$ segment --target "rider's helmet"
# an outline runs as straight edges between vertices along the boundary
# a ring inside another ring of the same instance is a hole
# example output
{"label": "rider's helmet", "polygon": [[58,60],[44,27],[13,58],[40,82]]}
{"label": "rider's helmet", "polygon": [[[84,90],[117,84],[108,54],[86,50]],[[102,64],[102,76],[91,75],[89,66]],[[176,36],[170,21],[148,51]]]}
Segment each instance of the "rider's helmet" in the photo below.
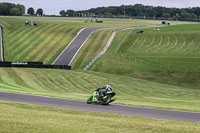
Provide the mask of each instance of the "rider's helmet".
{"label": "rider's helmet", "polygon": [[112,87],[111,89],[110,85],[106,85],[106,90],[111,91],[112,91]]}

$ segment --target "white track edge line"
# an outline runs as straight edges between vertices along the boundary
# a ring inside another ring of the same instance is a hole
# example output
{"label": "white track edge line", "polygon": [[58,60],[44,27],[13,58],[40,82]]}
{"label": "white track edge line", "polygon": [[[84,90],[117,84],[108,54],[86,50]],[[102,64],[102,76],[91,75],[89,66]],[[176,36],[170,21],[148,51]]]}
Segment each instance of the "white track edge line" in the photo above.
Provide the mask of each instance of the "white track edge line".
{"label": "white track edge line", "polygon": [[94,31],[97,31],[95,30],[93,31],[92,31],[85,41],[81,44],[81,46],[77,51],[73,57],[68,65],[70,65],[80,50],[83,46],[88,40],[91,35],[92,35]]}
{"label": "white track edge line", "polygon": [[4,61],[4,51],[3,40],[3,36],[2,27],[0,27],[0,33],[1,37],[0,35],[1,48],[1,60]]}
{"label": "white track edge line", "polygon": [[78,36],[85,28],[82,28],[73,39],[67,46],[66,48],[65,46],[65,48],[61,53],[52,64],[53,66],[55,63],[64,52],[71,44]]}

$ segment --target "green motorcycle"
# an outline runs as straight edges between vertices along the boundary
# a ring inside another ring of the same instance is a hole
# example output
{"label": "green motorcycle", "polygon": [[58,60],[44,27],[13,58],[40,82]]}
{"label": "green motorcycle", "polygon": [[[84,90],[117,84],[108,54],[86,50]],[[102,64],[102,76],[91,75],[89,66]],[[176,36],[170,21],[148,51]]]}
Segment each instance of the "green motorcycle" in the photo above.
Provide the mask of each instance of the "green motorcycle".
{"label": "green motorcycle", "polygon": [[87,104],[96,103],[103,105],[107,105],[115,100],[113,99],[111,98],[113,97],[117,94],[115,92],[111,91],[109,91],[105,92],[104,96],[100,96],[98,91],[95,90],[93,93],[93,95],[87,100]]}

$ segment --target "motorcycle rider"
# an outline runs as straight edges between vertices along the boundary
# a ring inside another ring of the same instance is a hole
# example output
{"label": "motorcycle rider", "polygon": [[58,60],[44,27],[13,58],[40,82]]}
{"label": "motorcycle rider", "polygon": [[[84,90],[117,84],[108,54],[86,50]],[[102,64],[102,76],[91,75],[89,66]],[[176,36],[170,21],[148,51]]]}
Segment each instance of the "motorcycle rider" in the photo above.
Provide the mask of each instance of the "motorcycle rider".
{"label": "motorcycle rider", "polygon": [[[99,92],[97,93],[99,94],[97,98],[100,100],[101,100],[104,95],[105,95],[107,91],[112,91],[112,89],[110,85],[106,85],[106,86],[101,87],[95,90]],[[105,89],[105,90],[104,91],[104,89]]]}

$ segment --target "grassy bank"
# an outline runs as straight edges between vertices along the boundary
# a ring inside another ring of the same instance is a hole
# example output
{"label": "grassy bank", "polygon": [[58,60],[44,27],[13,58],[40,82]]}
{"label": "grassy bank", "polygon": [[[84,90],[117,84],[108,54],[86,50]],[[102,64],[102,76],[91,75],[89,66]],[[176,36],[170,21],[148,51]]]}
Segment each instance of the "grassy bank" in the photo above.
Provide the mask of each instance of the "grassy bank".
{"label": "grassy bank", "polygon": [[0,68],[0,91],[16,92],[41,95],[73,99],[82,100],[86,101],[95,89],[99,87],[104,85],[109,84],[113,87],[114,91],[117,93],[116,98],[117,100],[113,103],[150,107],[163,108],[181,110],[195,111],[200,112],[200,89],[193,89],[189,87],[184,87],[153,82],[151,81],[138,79],[129,77],[110,74],[102,73],[78,71],[55,70],[41,69],[28,69],[6,68]]}
{"label": "grassy bank", "polygon": [[[5,59],[8,61],[42,61],[47,64],[51,64],[67,45],[75,36],[79,30],[84,26],[82,25],[71,23],[65,23],[61,21],[59,22],[55,22],[52,20],[47,18],[47,21],[43,18],[39,18],[19,17],[1,17],[1,19],[0,24],[3,20],[4,28],[4,35],[5,55]],[[24,26],[24,21],[27,20],[34,20],[32,21],[38,25],[33,27],[31,26]],[[12,20],[14,19],[15,21]]]}
{"label": "grassy bank", "polygon": [[[2,25],[4,29],[4,33],[5,55],[5,59],[8,61],[42,61],[47,64],[51,64],[68,44],[76,35],[81,28],[86,27],[110,26],[115,26],[126,27],[131,26],[148,25],[152,25],[161,24],[161,21],[141,20],[116,19],[99,19],[104,21],[104,23],[85,23],[84,21],[90,18],[79,18],[57,17],[18,17],[0,16],[0,25]],[[33,27],[31,26],[24,26],[24,21],[32,21],[38,25]],[[179,23],[174,22],[175,25]]]}
{"label": "grassy bank", "polygon": [[149,119],[137,117],[128,116],[112,114],[104,113],[100,113],[81,111],[66,109],[44,106],[40,106],[34,105],[9,102],[0,101],[0,133],[11,132],[32,132],[36,133],[43,132],[49,132],[58,133],[62,132],[71,133],[75,133],[79,132],[84,133],[97,132],[101,133],[106,132],[117,132],[136,133],[151,132],[180,133],[180,132],[184,133],[191,132],[196,133],[200,131],[200,124],[198,123],[181,122],[164,120]]}
{"label": "grassy bank", "polygon": [[[182,25],[167,27],[160,28],[159,27],[160,31],[154,31],[154,28],[144,29],[144,34],[138,34],[130,30],[126,31],[118,32],[107,52],[89,69],[93,71],[115,74],[121,75],[143,79],[149,80],[161,83],[177,85],[177,86],[182,85],[185,87],[199,89],[200,87],[200,66],[200,58],[199,49],[200,51],[199,38],[200,32],[198,27],[200,26],[198,23],[193,25]],[[123,40],[125,43],[121,44]]]}
{"label": "grassy bank", "polygon": [[[59,17],[55,18],[47,17],[4,17],[0,16],[0,25],[2,25],[4,29],[4,33],[5,55],[5,59],[8,61],[42,61],[47,64],[51,64],[62,51],[76,35],[80,29],[84,27],[99,26],[127,26],[140,25],[150,25],[160,23],[160,21],[144,21],[140,20],[136,21],[130,20],[123,20],[107,19],[103,19],[104,23],[100,24],[96,23],[84,23],[84,19],[85,20],[89,18],[69,18]],[[36,26],[25,26],[24,23],[26,21],[32,21],[38,25]],[[143,24],[137,22],[139,21]]]}
{"label": "grassy bank", "polygon": [[[91,71],[85,71],[79,70],[89,63],[104,46],[110,35],[111,30],[100,30],[93,33],[91,37],[83,47],[72,64],[75,71],[42,69],[0,68],[0,91],[14,92],[81,100],[86,101],[95,89],[103,85],[110,84],[117,94],[114,103],[120,104],[171,109],[200,112],[200,100],[199,51],[199,37],[199,25],[189,26],[182,26],[161,28],[160,33],[151,29],[145,29],[145,34],[138,35],[129,31],[119,32],[113,42],[107,53],[103,56],[92,66]],[[104,113],[99,113],[71,110],[51,107],[0,101],[0,132],[64,132],[148,132],[200,132],[199,123],[178,122],[174,121],[149,119]],[[74,37],[81,28],[93,26],[131,26],[160,24],[160,21],[129,20],[115,19],[102,19],[104,24],[84,23],[85,18],[65,18],[21,17],[0,17],[0,23],[4,28],[5,53],[7,61],[42,61],[50,65],[60,53]],[[34,27],[23,25],[26,20],[32,20],[38,25]],[[122,40],[126,41],[124,45],[121,44]]]}

